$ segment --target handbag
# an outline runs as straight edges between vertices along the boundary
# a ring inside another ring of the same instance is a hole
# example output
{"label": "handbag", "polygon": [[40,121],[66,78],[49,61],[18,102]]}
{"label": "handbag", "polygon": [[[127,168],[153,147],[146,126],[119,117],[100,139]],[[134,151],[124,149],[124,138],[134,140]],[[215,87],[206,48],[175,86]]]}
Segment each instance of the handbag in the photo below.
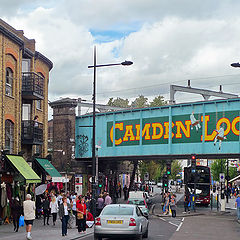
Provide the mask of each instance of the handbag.
{"label": "handbag", "polygon": [[77,219],[83,219],[84,218],[83,213],[79,212],[77,212]]}
{"label": "handbag", "polygon": [[23,227],[24,225],[24,216],[21,215],[19,219],[19,227]]}

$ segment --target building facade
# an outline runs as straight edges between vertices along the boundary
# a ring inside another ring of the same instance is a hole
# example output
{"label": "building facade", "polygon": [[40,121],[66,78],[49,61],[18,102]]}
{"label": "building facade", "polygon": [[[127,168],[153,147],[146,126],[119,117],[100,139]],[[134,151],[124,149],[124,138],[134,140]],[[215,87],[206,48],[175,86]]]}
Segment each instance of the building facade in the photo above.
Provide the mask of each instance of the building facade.
{"label": "building facade", "polygon": [[0,107],[0,142],[1,150],[11,154],[22,154],[26,160],[30,160],[34,154],[38,153],[42,157],[46,157],[48,150],[48,101],[48,93],[49,73],[53,66],[52,62],[39,52],[35,50],[35,40],[26,38],[22,30],[17,30],[2,20],[0,18],[0,90],[1,94]]}

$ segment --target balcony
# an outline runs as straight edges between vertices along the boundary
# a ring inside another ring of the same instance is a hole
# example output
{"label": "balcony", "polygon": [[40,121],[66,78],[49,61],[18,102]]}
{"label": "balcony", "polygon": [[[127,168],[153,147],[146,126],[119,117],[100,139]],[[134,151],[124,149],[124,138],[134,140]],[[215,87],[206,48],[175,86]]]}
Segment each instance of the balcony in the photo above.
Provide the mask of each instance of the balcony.
{"label": "balcony", "polygon": [[44,98],[44,91],[43,93],[44,85],[44,78],[41,76],[35,73],[31,72],[24,72],[26,73],[22,73],[22,97],[23,99],[38,100],[43,100]]}
{"label": "balcony", "polygon": [[42,145],[43,143],[43,124],[41,123],[36,122],[32,120],[23,120],[22,123],[22,137],[21,135],[22,140],[22,144],[37,145]]}

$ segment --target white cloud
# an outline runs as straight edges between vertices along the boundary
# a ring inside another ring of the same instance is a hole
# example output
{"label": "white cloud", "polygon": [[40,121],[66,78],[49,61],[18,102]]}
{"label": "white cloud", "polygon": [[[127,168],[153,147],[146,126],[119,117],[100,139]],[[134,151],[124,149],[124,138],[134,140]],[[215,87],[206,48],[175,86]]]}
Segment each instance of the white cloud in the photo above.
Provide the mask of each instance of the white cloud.
{"label": "white cloud", "polygon": [[[93,72],[86,67],[93,63],[93,48],[95,37],[91,33],[91,29],[107,31],[134,31],[128,35],[112,42],[97,44],[97,60],[98,64],[120,62],[126,60],[132,60],[134,64],[128,67],[116,67],[97,69],[97,84],[98,100],[106,103],[109,97],[133,98],[141,94],[149,97],[160,94],[168,97],[169,85],[172,83],[186,85],[187,79],[192,79],[192,86],[216,89],[219,84],[226,85],[223,90],[237,92],[236,85],[229,85],[229,81],[236,82],[236,78],[230,76],[211,78],[210,82],[208,76],[216,76],[238,74],[238,69],[229,68],[231,62],[239,61],[238,53],[240,52],[239,42],[240,36],[239,29],[240,17],[238,16],[239,4],[231,0],[224,2],[218,0],[208,1],[195,1],[185,0],[180,2],[176,0],[169,1],[143,0],[123,0],[117,3],[111,0],[88,0],[82,1],[77,0],[65,1],[53,1],[47,6],[36,4],[23,13],[23,4],[11,9],[10,13],[17,12],[4,18],[17,29],[23,29],[27,37],[36,39],[36,48],[54,62],[49,88],[49,96],[52,101],[61,96],[76,96],[91,99]],[[5,9],[10,7],[5,4]]]}

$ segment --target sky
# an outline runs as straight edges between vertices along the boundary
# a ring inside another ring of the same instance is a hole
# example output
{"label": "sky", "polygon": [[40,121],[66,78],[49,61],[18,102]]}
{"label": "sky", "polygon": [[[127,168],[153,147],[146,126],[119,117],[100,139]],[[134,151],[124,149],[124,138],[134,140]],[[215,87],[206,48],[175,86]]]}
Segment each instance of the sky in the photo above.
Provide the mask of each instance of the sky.
{"label": "sky", "polygon": [[[15,28],[24,31],[25,37],[36,39],[36,50],[42,53],[52,61],[54,66],[50,73],[49,92],[49,100],[53,101],[64,97],[81,98],[90,102],[92,100],[93,72],[88,66],[93,64],[93,47],[96,46],[97,52],[97,64],[118,63],[127,60],[133,61],[133,65],[126,67],[120,66],[97,68],[97,102],[106,104],[109,98],[120,97],[132,100],[141,95],[152,99],[156,96],[160,95],[164,96],[165,100],[169,100],[169,89],[171,84],[186,86],[189,78],[192,87],[203,88],[218,91],[221,84],[224,92],[239,94],[240,80],[240,69],[231,67],[229,64],[240,61],[240,2],[235,0],[122,0],[4,0],[0,0],[0,17]],[[202,100],[201,96],[183,93],[175,93],[176,103]]]}

